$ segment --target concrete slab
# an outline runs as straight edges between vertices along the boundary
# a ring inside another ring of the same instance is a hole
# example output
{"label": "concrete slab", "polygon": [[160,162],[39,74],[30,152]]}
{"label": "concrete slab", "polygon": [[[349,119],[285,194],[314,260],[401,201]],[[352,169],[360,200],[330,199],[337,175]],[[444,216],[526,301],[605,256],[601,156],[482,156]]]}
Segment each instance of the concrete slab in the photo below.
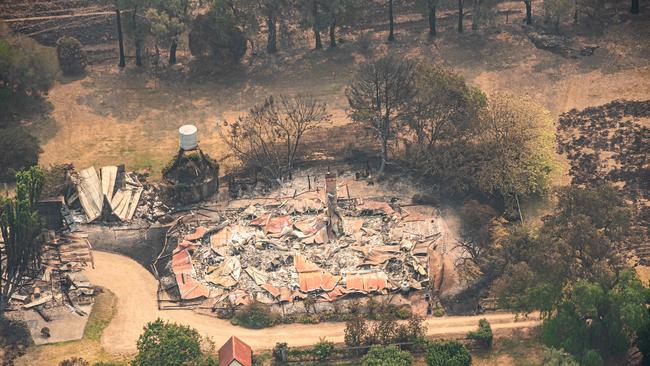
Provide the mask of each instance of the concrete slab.
{"label": "concrete slab", "polygon": [[[53,308],[44,310],[45,314],[51,318],[51,322],[46,322],[36,311],[30,310],[26,310],[22,312],[22,317],[29,329],[33,339],[36,345],[82,339],[88,316],[81,316],[72,311],[68,307],[62,306],[58,306]],[[41,329],[47,326],[50,330],[50,337],[46,338],[41,335]],[[90,314],[92,310],[92,305],[79,306],[86,314]]]}

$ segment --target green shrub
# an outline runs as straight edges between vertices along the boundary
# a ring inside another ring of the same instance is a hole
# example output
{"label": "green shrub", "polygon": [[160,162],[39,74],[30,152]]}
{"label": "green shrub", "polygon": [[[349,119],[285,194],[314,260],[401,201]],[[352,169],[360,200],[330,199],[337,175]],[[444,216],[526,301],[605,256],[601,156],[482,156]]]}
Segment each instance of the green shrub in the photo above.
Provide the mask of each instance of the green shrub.
{"label": "green shrub", "polygon": [[301,314],[296,318],[296,322],[298,323],[305,324],[317,324],[320,322],[320,318],[318,315],[314,314]]}
{"label": "green shrub", "polygon": [[262,304],[258,303],[253,303],[243,307],[235,312],[235,316],[233,320],[235,320],[237,324],[243,327],[254,329],[259,329],[273,326],[275,324],[279,321],[278,317],[271,313],[270,309]]}
{"label": "green shrub", "polygon": [[245,35],[232,21],[223,21],[224,17],[217,13],[218,10],[196,16],[193,21],[189,35],[189,48],[192,55],[198,58],[209,58],[219,65],[227,66],[239,63],[246,52],[247,43]]}
{"label": "green shrub", "polygon": [[350,347],[358,347],[364,344],[369,335],[369,327],[366,320],[360,315],[358,313],[354,318],[346,322],[344,339],[346,345]]}
{"label": "green shrub", "polygon": [[165,323],[160,318],[155,321],[149,323],[145,326],[143,334],[139,338],[137,342],[138,353],[131,363],[132,366],[174,366],[200,363],[203,359],[201,348],[201,337],[195,329],[185,326],[172,323]]}
{"label": "green shrub", "polygon": [[56,47],[57,55],[60,67],[65,75],[78,75],[83,73],[87,64],[87,60],[85,52],[82,48],[82,45],[76,38],[64,36],[57,40]]}
{"label": "green shrub", "polygon": [[426,358],[428,366],[471,366],[472,360],[470,353],[464,345],[456,341],[444,341],[442,342],[432,342],[427,348],[427,354]]}
{"label": "green shrub", "polygon": [[317,344],[316,344],[312,350],[313,354],[317,360],[322,361],[329,359],[331,355],[334,350],[334,344],[331,342],[325,340],[325,338],[321,338]]}
{"label": "green shrub", "polygon": [[410,308],[405,306],[397,306],[392,304],[388,304],[383,311],[385,317],[386,315],[395,317],[395,318],[403,320],[411,318],[413,314]]}
{"label": "green shrub", "polygon": [[602,358],[598,352],[595,350],[591,349],[587,351],[586,351],[582,358],[581,366],[602,366],[604,362]]}
{"label": "green shrub", "polygon": [[0,129],[0,181],[12,180],[16,172],[30,166],[37,164],[39,156],[42,151],[36,138],[29,133],[24,127],[14,127],[10,128]]}
{"label": "green shrub", "polygon": [[488,321],[484,318],[479,320],[479,331],[472,331],[467,334],[468,339],[476,340],[482,347],[487,348],[491,348],[493,340],[493,333],[490,325]]}
{"label": "green shrub", "polygon": [[445,315],[445,312],[443,308],[436,308],[435,310],[434,308],[433,315],[436,317],[441,317]]}
{"label": "green shrub", "polygon": [[578,362],[572,356],[566,352],[560,349],[552,348],[546,348],[543,353],[543,358],[541,366],[578,366]]}
{"label": "green shrub", "polygon": [[362,359],[362,366],[410,366],[412,363],[412,355],[408,352],[402,351],[396,346],[392,345],[387,347],[377,346],[372,346],[370,350]]}

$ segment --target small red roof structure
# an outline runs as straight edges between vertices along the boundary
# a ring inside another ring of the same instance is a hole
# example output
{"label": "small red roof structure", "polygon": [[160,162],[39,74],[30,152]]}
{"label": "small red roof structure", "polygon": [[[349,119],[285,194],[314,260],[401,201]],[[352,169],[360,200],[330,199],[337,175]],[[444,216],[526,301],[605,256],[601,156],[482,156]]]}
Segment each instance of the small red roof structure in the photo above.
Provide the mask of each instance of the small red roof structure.
{"label": "small red roof structure", "polygon": [[251,347],[233,335],[219,350],[219,366],[252,366],[252,351]]}

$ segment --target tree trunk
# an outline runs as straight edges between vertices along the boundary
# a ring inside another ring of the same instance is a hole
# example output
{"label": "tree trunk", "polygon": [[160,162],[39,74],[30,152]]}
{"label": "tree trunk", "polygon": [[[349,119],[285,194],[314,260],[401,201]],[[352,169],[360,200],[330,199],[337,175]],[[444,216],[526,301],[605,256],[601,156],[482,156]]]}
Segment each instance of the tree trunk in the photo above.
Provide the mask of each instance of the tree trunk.
{"label": "tree trunk", "polygon": [[429,29],[429,35],[432,37],[436,36],[436,6],[430,2],[429,3],[428,15]]}
{"label": "tree trunk", "polygon": [[321,49],[323,48],[320,34],[319,24],[318,7],[318,1],[314,0],[312,2],[313,21],[314,23],[313,25],[313,29],[315,37],[315,49]]}
{"label": "tree trunk", "polygon": [[330,25],[329,29],[330,43],[330,48],[337,48],[335,31],[336,27],[336,23],[334,20]]}
{"label": "tree trunk", "polygon": [[176,62],[176,54],[177,48],[178,42],[177,44],[177,39],[174,38],[172,41],[170,48],[169,55],[169,65],[174,65]]}
{"label": "tree trunk", "polygon": [[142,48],[139,32],[137,28],[137,8],[136,6],[133,10],[132,17],[133,26],[134,30],[135,43],[136,61],[136,66],[141,67],[142,65],[142,53],[141,46]]}
{"label": "tree trunk", "polygon": [[389,32],[388,41],[392,43],[395,39],[394,34],[394,25],[393,6],[393,0],[389,0]]}
{"label": "tree trunk", "polygon": [[273,14],[269,13],[267,20],[268,33],[267,52],[271,54],[277,52],[276,38],[276,22]]}
{"label": "tree trunk", "polygon": [[632,0],[631,5],[631,10],[630,10],[632,14],[639,14],[640,12],[640,7],[639,0]]}
{"label": "tree trunk", "polygon": [[136,39],[135,43],[136,61],[136,66],[142,67],[140,66],[144,65],[142,63],[142,58],[141,41],[140,39]]}
{"label": "tree trunk", "polygon": [[527,25],[531,25],[532,23],[532,5],[531,0],[526,0],[528,1],[523,1],[525,2],[526,10],[526,23]]}
{"label": "tree trunk", "polygon": [[463,32],[463,0],[458,0],[458,8],[459,12],[458,17],[458,32],[461,33]]}
{"label": "tree trunk", "polygon": [[121,67],[125,67],[125,62],[124,45],[122,29],[121,18],[121,14],[120,9],[116,7],[115,11],[116,13],[117,30],[118,34],[119,56],[119,61],[118,66]]}
{"label": "tree trunk", "polygon": [[480,18],[480,14],[481,0],[474,0],[473,6],[472,23],[471,30],[475,31],[479,29]]}
{"label": "tree trunk", "polygon": [[383,136],[382,138],[381,151],[381,163],[380,168],[378,174],[379,177],[383,174],[387,160],[388,160],[387,154],[388,150],[387,146],[388,142],[388,136]]}

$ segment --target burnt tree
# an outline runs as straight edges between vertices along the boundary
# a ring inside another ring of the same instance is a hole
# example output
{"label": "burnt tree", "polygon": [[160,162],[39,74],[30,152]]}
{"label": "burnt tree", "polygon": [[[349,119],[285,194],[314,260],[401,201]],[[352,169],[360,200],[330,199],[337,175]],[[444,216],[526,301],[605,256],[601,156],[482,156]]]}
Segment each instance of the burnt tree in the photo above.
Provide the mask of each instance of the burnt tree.
{"label": "burnt tree", "polygon": [[526,12],[526,24],[528,25],[532,24],[532,0],[523,0],[524,4],[525,2]]}
{"label": "burnt tree", "polygon": [[463,32],[463,11],[464,1],[462,0],[458,0],[458,32],[461,33]]}
{"label": "burnt tree", "polygon": [[313,0],[312,3],[313,26],[313,30],[315,38],[315,49],[322,49],[323,47],[321,39],[319,23],[320,23],[319,13],[319,9],[318,7],[319,5],[317,0]]}
{"label": "burnt tree", "polygon": [[126,65],[125,63],[124,44],[122,28],[121,16],[121,12],[117,4],[115,4],[115,8],[117,28],[118,37],[119,53],[119,61],[118,66],[121,67],[125,67]]}
{"label": "burnt tree", "polygon": [[437,0],[427,0],[427,10],[428,20],[429,30],[429,34],[431,37],[436,36],[437,32],[436,31],[436,14]]}
{"label": "burnt tree", "polygon": [[412,61],[398,59],[391,56],[386,56],[374,62],[363,65],[351,84],[346,90],[346,94],[351,110],[350,116],[354,122],[364,124],[372,130],[380,143],[381,155],[381,165],[379,171],[379,176],[383,173],[388,157],[389,142],[397,136],[397,131],[405,122],[409,113],[409,104],[416,93],[415,82],[415,65]]}
{"label": "burnt tree", "polygon": [[389,8],[389,32],[388,41],[392,43],[395,39],[394,32],[394,21],[393,4],[393,0],[389,0],[388,4]]}

